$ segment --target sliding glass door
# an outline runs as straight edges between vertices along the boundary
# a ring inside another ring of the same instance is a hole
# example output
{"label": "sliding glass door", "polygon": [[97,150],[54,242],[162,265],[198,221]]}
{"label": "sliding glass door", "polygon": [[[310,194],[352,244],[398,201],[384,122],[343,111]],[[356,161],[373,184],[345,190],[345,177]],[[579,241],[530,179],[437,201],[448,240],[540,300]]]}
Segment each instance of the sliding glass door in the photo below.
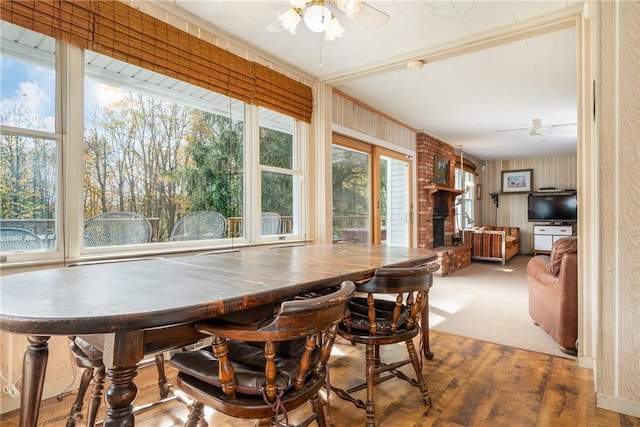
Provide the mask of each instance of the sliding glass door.
{"label": "sliding glass door", "polygon": [[334,145],[332,149],[333,219],[333,241],[341,243],[370,243],[370,153],[359,151],[347,147]]}
{"label": "sliding glass door", "polygon": [[333,243],[367,243],[406,247],[411,246],[412,199],[411,194],[411,163],[408,157],[399,153],[366,144],[338,135],[334,135],[332,151],[333,217]]}
{"label": "sliding glass door", "polygon": [[410,203],[409,171],[410,165],[408,161],[383,155],[380,158],[380,178],[379,182],[380,192],[380,214],[378,222],[380,233],[380,242],[384,245],[406,247],[410,246],[410,224],[411,220]]}

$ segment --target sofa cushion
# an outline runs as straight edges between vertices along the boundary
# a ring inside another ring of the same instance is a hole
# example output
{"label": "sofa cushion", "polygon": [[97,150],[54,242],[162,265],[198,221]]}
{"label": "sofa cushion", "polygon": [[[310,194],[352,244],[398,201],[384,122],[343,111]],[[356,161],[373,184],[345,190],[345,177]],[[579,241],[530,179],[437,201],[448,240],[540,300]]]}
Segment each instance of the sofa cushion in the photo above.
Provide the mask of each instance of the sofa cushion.
{"label": "sofa cushion", "polygon": [[552,246],[550,256],[549,271],[554,275],[558,275],[559,273],[562,258],[563,254],[568,253],[577,253],[577,237],[567,237],[557,240]]}
{"label": "sofa cushion", "polygon": [[508,234],[505,238],[506,246],[507,248],[511,247],[515,244],[519,242],[518,241],[517,237],[509,235]]}

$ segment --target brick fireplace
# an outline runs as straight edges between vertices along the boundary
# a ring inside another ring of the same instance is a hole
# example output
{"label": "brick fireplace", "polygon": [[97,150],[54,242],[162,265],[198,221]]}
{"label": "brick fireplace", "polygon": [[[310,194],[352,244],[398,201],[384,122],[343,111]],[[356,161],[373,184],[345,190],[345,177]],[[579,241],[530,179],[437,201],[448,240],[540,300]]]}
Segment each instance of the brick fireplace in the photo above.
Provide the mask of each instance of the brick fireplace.
{"label": "brick fireplace", "polygon": [[[416,145],[417,151],[417,185],[418,207],[417,213],[418,227],[418,247],[432,249],[438,253],[438,262],[441,267],[437,274],[444,276],[465,266],[470,264],[470,246],[453,246],[455,215],[454,205],[456,196],[462,192],[454,189],[455,177],[455,148],[425,133],[418,132]],[[435,156],[449,161],[448,186],[436,185]]]}

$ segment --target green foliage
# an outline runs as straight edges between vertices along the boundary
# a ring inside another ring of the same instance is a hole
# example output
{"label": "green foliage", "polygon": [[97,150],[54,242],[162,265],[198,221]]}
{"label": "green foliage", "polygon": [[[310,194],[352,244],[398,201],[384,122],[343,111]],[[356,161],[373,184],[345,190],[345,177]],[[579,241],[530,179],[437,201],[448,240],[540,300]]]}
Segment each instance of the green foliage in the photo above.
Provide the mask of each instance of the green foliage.
{"label": "green foliage", "polygon": [[227,218],[242,216],[243,172],[243,122],[239,121],[233,122],[227,117],[206,113],[201,113],[197,121],[186,149],[189,160],[184,168],[184,177],[186,193],[186,210],[190,212],[206,210],[219,212]]}

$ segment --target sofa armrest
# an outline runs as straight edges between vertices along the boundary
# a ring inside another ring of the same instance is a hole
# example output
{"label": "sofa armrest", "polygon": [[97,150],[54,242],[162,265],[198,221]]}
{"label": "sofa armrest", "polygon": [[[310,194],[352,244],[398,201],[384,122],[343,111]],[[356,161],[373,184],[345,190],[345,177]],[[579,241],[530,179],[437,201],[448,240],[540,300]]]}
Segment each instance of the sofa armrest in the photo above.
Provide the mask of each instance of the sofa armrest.
{"label": "sofa armrest", "polygon": [[530,259],[527,265],[527,275],[529,295],[529,314],[534,321],[553,337],[553,339],[564,349],[574,349],[577,336],[578,314],[577,281],[577,253],[565,253],[562,257],[559,275],[554,275],[549,271],[550,257],[546,255],[539,255]]}

